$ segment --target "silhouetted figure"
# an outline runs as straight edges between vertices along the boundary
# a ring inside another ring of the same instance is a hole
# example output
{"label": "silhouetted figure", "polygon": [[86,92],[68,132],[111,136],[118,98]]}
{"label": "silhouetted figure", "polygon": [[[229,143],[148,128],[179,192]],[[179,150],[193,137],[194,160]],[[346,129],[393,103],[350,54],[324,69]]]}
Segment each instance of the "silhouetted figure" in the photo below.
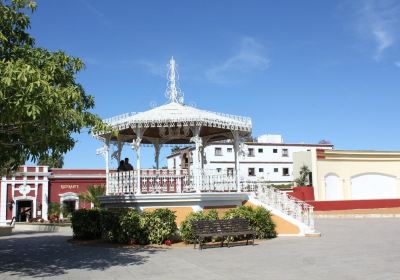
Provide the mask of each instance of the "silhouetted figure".
{"label": "silhouetted figure", "polygon": [[124,160],[121,160],[117,169],[117,172],[126,171],[125,163]]}
{"label": "silhouetted figure", "polygon": [[129,163],[129,159],[127,158],[125,158],[124,167],[125,167],[125,171],[129,171],[133,170],[133,166]]}

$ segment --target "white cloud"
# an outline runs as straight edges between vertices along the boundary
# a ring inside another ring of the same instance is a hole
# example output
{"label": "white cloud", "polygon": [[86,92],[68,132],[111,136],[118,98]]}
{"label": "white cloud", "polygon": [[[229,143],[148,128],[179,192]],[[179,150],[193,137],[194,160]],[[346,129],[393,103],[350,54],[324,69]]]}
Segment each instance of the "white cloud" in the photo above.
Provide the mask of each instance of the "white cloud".
{"label": "white cloud", "polygon": [[378,61],[381,59],[385,51],[396,43],[399,26],[400,10],[400,6],[398,1],[388,0],[364,0],[360,15],[359,27],[361,31],[372,38],[375,42],[374,60]]}
{"label": "white cloud", "polygon": [[96,16],[102,24],[109,28],[113,25],[112,24],[110,20],[105,16],[103,12],[102,12],[97,8],[96,8],[95,4],[93,4],[88,0],[81,0],[81,2],[89,12]]}
{"label": "white cloud", "polygon": [[263,71],[269,67],[270,61],[265,54],[265,49],[263,45],[259,43],[253,38],[249,37],[246,37],[241,39],[239,50],[224,61],[212,67],[205,72],[207,79],[217,83],[224,84],[234,83],[240,80],[241,76],[254,71]]}

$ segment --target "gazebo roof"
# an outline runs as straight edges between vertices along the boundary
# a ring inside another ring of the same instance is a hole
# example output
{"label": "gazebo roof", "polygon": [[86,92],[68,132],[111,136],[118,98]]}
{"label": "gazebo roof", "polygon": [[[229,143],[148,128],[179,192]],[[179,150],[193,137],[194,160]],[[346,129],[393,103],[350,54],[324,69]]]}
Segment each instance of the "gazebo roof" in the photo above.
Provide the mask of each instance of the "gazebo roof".
{"label": "gazebo roof", "polygon": [[[124,114],[103,120],[114,129],[118,131],[120,136],[118,140],[128,142],[137,137],[136,133],[136,129],[144,129],[144,131],[142,143],[153,143],[155,139],[163,139],[162,143],[168,143],[179,144],[190,143],[190,139],[193,135],[191,128],[196,127],[200,128],[200,137],[208,137],[210,141],[220,140],[230,138],[227,134],[233,131],[238,131],[240,135],[246,136],[250,134],[252,130],[252,123],[250,118],[202,110],[183,104],[183,95],[177,86],[177,74],[175,68],[175,62],[173,57],[170,62],[169,79],[167,93],[169,99],[169,103],[149,110],[144,112]],[[104,133],[106,134],[99,133],[97,136],[104,138],[112,134]],[[117,140],[115,137],[111,137],[110,141]]]}
{"label": "gazebo roof", "polygon": [[144,112],[126,114],[108,119],[103,121],[111,125],[114,129],[121,130],[128,128],[139,128],[160,127],[193,126],[206,126],[246,132],[251,132],[252,128],[252,123],[250,118],[202,110],[183,104],[173,102],[166,104]]}

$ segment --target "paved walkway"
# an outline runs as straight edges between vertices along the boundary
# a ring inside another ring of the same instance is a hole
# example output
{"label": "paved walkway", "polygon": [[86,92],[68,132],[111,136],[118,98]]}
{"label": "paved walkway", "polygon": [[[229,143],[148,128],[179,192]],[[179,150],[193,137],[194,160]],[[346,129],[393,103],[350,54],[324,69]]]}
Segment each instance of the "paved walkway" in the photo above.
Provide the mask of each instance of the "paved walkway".
{"label": "paved walkway", "polygon": [[78,246],[65,242],[71,237],[55,233],[49,234],[19,234],[9,237],[0,237],[0,279],[32,278],[71,279],[194,279],[336,279],[400,279],[400,219],[334,219],[318,220],[317,225],[323,234],[322,238],[280,238],[260,243],[255,246],[239,246],[231,248],[214,248],[201,251],[190,248],[160,249],[133,249]]}

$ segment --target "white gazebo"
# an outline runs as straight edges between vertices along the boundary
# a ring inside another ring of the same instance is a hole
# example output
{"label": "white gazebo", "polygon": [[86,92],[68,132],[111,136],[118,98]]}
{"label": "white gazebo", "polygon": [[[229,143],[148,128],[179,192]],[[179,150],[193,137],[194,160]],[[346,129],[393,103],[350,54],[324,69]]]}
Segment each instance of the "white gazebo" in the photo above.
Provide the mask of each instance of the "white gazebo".
{"label": "white gazebo", "polygon": [[[201,110],[184,104],[183,95],[177,84],[178,78],[175,61],[172,57],[169,63],[168,82],[166,93],[168,100],[166,104],[144,112],[136,113],[130,113],[103,120],[112,127],[113,132],[98,133],[94,136],[105,144],[96,152],[104,156],[106,164],[106,195],[99,198],[104,208],[135,208],[141,210],[162,207],[169,207],[179,215],[183,216],[192,211],[222,207],[229,208],[242,205],[248,202],[254,205],[260,205],[271,211],[275,215],[299,228],[300,235],[314,231],[312,211],[312,206],[297,200],[261,181],[242,180],[239,176],[239,159],[244,153],[244,140],[252,134],[252,123],[250,118]],[[204,169],[204,147],[215,141],[232,141],[234,145],[235,171],[231,173]],[[159,169],[159,156],[161,146],[170,145],[191,145],[195,147],[190,157],[193,161],[191,168],[186,170],[182,165],[176,169]],[[114,158],[119,163],[121,159],[121,152],[124,145],[130,145],[136,153],[136,169],[129,171],[120,171],[110,170],[109,165],[110,158]],[[149,145],[154,146],[156,169],[141,169],[141,145]]]}
{"label": "white gazebo", "polygon": [[[107,194],[134,194],[176,192],[197,192],[230,191],[240,192],[239,163],[239,158],[242,153],[243,139],[251,135],[252,123],[250,118],[201,110],[184,104],[183,95],[178,86],[178,77],[175,61],[172,57],[169,63],[168,82],[166,93],[168,100],[167,104],[139,113],[128,113],[103,120],[112,127],[115,133],[98,133],[95,137],[103,141],[104,146],[96,151],[105,157],[107,174]],[[236,171],[232,174],[218,174],[212,171],[203,169],[204,147],[213,141],[231,140],[234,144]],[[159,155],[161,146],[168,144],[193,144],[195,148],[193,155],[193,167],[189,173],[182,169],[173,170],[159,169]],[[136,167],[133,171],[119,172],[110,172],[109,165],[111,147],[113,144],[115,152],[111,155],[119,162],[121,158],[121,151],[124,144],[130,144],[136,154]],[[156,169],[141,169],[141,148],[142,144],[153,145],[155,150],[155,161]]]}

